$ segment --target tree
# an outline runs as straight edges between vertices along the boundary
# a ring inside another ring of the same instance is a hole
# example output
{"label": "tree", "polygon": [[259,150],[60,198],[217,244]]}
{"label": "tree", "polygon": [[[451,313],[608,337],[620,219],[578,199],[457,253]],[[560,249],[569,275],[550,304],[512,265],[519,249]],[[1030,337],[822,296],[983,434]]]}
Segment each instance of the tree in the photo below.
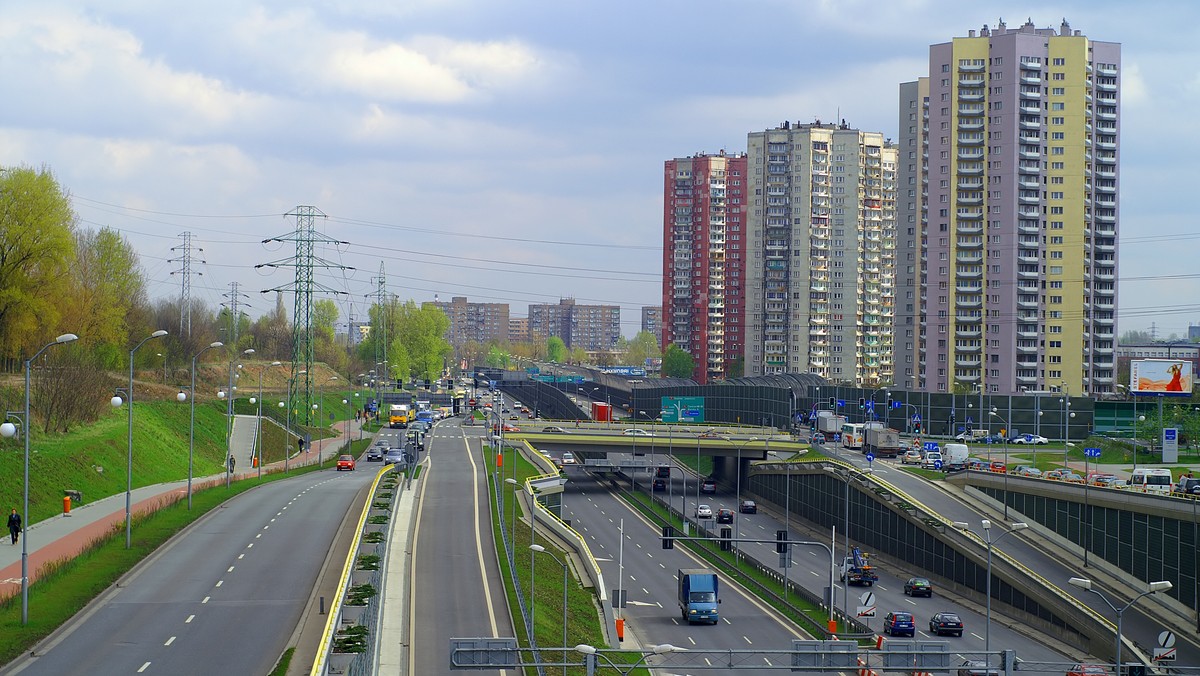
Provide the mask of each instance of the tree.
{"label": "tree", "polygon": [[567,354],[567,349],[563,340],[557,336],[552,336],[546,340],[546,354],[547,360],[556,363],[562,363],[566,360]]}
{"label": "tree", "polygon": [[[144,322],[135,320],[146,303],[145,281],[140,270],[139,258],[132,246],[115,230],[104,228],[77,232],[75,236],[75,258],[70,268],[71,302],[61,304],[62,327],[86,338],[100,368],[111,370],[120,367],[126,359],[127,344],[135,326]],[[143,321],[154,324],[153,313],[149,311]],[[177,321],[164,326],[174,327]]]}
{"label": "tree", "polygon": [[494,345],[489,348],[485,362],[488,367],[499,368],[507,369],[510,359],[509,354]]}
{"label": "tree", "polygon": [[570,350],[569,357],[570,363],[577,365],[585,364],[588,360],[588,353],[584,348],[577,346]]}
{"label": "tree", "polygon": [[627,353],[628,363],[632,365],[638,365],[645,364],[646,359],[656,359],[662,356],[659,348],[657,339],[652,333],[645,331],[640,331],[628,344]]}
{"label": "tree", "polygon": [[0,352],[9,356],[20,356],[29,352],[57,327],[62,302],[68,287],[68,267],[73,258],[75,218],[68,198],[49,171],[19,167],[0,171]]}
{"label": "tree", "polygon": [[1144,344],[1154,342],[1150,333],[1146,331],[1129,330],[1122,334],[1117,342],[1122,345],[1133,344]]}
{"label": "tree", "polygon": [[664,376],[668,377],[685,378],[692,378],[695,367],[695,362],[691,355],[674,344],[669,344],[663,358],[663,366],[662,371]]}

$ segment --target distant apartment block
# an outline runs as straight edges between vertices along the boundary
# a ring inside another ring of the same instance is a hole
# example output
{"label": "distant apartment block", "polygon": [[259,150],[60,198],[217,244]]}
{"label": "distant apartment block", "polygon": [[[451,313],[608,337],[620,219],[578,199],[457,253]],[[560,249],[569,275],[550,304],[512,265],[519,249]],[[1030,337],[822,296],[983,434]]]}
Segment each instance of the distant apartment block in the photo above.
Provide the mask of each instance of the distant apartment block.
{"label": "distant apartment block", "polygon": [[502,303],[469,303],[466,297],[453,297],[450,302],[440,302],[436,300],[429,304],[442,310],[451,321],[445,337],[454,347],[461,347],[471,342],[483,344],[491,342],[506,344],[509,340],[509,305]]}
{"label": "distant apartment block", "polygon": [[661,348],[673,344],[688,353],[695,362],[694,380],[701,384],[742,374],[733,370],[739,366],[745,346],[746,210],[748,202],[747,159],[745,154],[728,155],[723,152],[715,155],[703,154],[666,161],[664,169],[663,262],[663,283]]}
{"label": "distant apartment block", "polygon": [[1058,30],[1026,24],[1012,30],[1002,23],[930,47],[928,76],[900,86],[901,213],[901,306],[896,355],[899,366],[896,383],[932,392],[977,391],[992,393],[1051,390],[1093,394],[1113,393],[1118,229],[1120,44],[1090,40],[1063,21]]}
{"label": "distant apartment block", "polygon": [[516,318],[509,318],[509,341],[515,343],[521,343],[530,341],[529,322],[528,317]]}
{"label": "distant apartment block", "polygon": [[641,309],[641,324],[640,331],[653,334],[658,341],[661,337],[662,315],[662,310],[661,306],[643,306]]}
{"label": "distant apartment block", "polygon": [[788,123],[748,135],[748,209],[746,219],[745,374],[815,373],[827,379],[862,386],[878,386],[892,383],[896,263],[896,148],[880,133],[854,129],[845,124],[818,123]]}
{"label": "distant apartment block", "polygon": [[553,336],[561,338],[569,349],[579,348],[592,351],[606,351],[614,348],[620,335],[620,307],[615,305],[576,305],[574,298],[566,298],[555,304],[544,304],[530,305],[528,315],[529,333],[532,340],[545,340]]}

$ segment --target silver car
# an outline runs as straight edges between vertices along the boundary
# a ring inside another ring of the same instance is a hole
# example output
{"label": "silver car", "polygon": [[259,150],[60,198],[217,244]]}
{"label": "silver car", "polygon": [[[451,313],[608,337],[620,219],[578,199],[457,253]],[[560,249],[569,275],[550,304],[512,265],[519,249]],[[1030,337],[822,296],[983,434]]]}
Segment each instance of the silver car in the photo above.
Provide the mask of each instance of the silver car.
{"label": "silver car", "polygon": [[696,519],[713,519],[713,511],[710,505],[704,504],[699,504],[696,510]]}

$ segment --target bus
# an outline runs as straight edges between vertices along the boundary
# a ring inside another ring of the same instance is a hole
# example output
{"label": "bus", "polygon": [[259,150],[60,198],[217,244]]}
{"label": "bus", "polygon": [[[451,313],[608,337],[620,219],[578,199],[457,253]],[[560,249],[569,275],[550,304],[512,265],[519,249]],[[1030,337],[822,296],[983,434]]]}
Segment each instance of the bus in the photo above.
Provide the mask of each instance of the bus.
{"label": "bus", "polygon": [[841,429],[841,438],[843,447],[847,449],[857,450],[861,450],[864,442],[864,424],[860,423],[844,423]]}

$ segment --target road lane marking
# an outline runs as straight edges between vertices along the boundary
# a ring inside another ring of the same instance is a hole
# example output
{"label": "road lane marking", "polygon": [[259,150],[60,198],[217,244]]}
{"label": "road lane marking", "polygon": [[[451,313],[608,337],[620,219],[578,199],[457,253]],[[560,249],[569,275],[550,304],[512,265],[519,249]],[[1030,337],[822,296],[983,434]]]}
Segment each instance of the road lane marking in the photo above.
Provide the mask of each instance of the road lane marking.
{"label": "road lane marking", "polygon": [[205,596],[201,603],[203,604],[207,604],[211,597],[207,596]]}
{"label": "road lane marking", "polygon": [[227,572],[231,572],[234,570],[234,566],[229,566],[227,570]]}
{"label": "road lane marking", "polygon": [[164,644],[164,646],[169,646],[176,640],[176,636],[171,636]]}
{"label": "road lane marking", "polygon": [[221,587],[223,584],[223,580],[218,580],[215,585],[215,587]]}
{"label": "road lane marking", "polygon": [[753,645],[752,641],[746,636],[744,634],[742,638],[750,645]]}
{"label": "road lane marking", "polygon": [[188,617],[185,621],[185,623],[191,623],[195,616],[194,614],[193,614],[188,616]]}
{"label": "road lane marking", "polygon": [[137,670],[137,673],[143,673],[150,666],[151,662],[147,661]]}

